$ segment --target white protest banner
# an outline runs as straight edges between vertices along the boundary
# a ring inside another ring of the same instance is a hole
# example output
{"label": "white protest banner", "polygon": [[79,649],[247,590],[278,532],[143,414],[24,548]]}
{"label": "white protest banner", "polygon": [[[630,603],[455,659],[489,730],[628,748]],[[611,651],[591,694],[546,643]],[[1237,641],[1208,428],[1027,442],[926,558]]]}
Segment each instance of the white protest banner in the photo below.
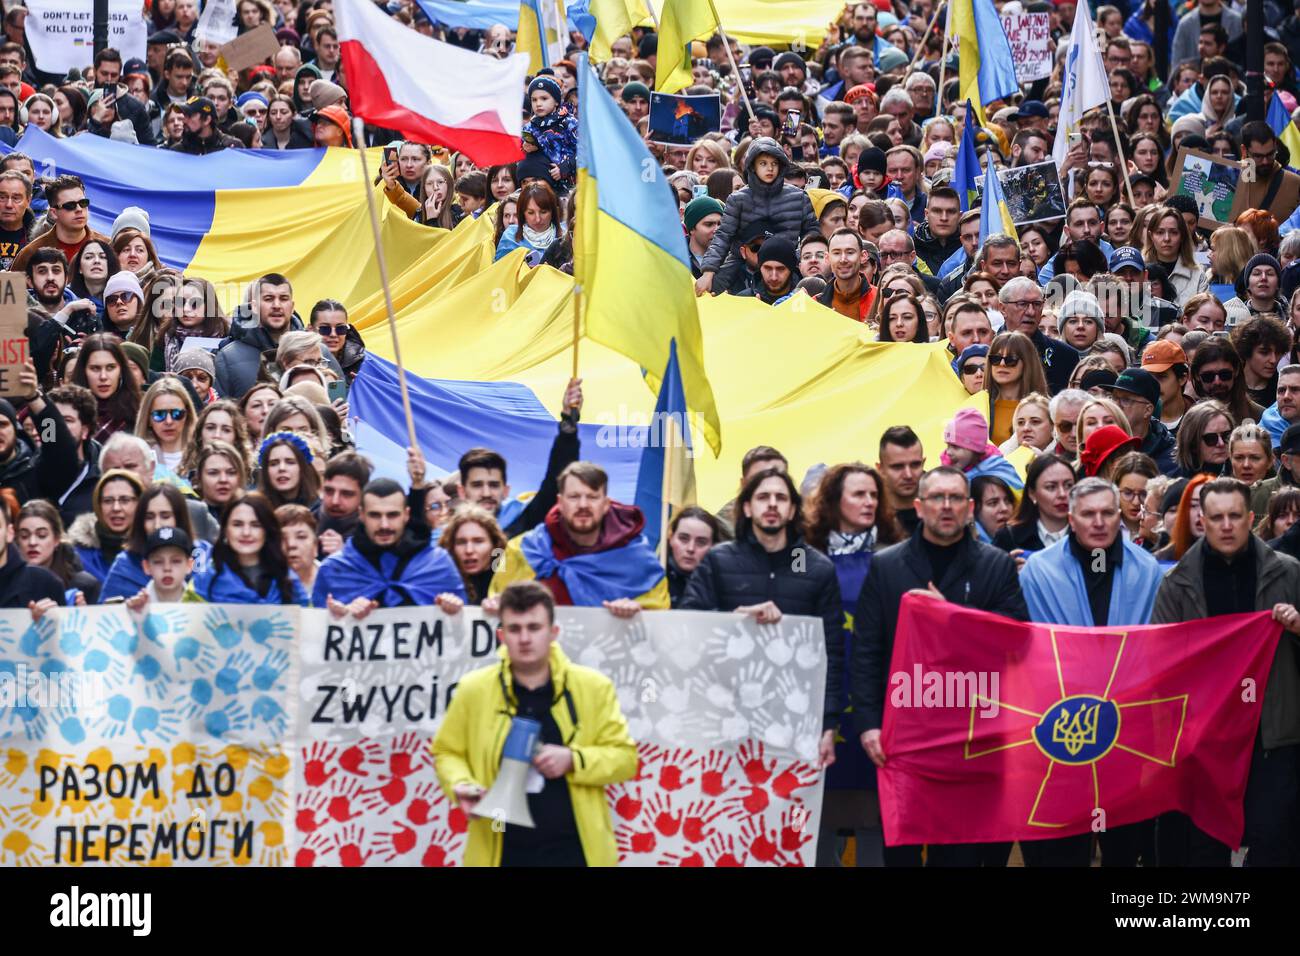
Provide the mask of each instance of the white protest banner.
{"label": "white protest banner", "polygon": [[1049,13],[1016,13],[1003,15],[1001,19],[1011,47],[1018,82],[1024,84],[1050,77],[1052,64],[1050,48]]}
{"label": "white protest banner", "polygon": [[218,46],[228,43],[238,35],[237,14],[237,0],[207,0],[196,26],[195,35],[197,39],[205,40]]}
{"label": "white protest banner", "polygon": [[[607,788],[622,865],[672,866],[813,865],[822,794],[821,775],[814,765],[821,727],[826,661],[821,622],[808,618],[786,617],[779,625],[760,627],[742,616],[694,612],[647,612],[626,623],[601,609],[557,608],[561,646],[572,660],[610,676],[641,760],[637,779]],[[445,798],[434,775],[429,744],[456,683],[467,671],[497,662],[493,622],[472,607],[451,618],[426,607],[375,612],[359,624],[338,621],[302,634],[298,741],[301,746],[297,797],[298,865],[457,865],[463,851],[468,820]]]}
{"label": "white protest banner", "polygon": [[[459,865],[464,847],[467,818],[447,802],[434,773],[430,744],[459,678],[496,660],[494,624],[473,607],[451,617],[429,607],[378,611],[362,622],[334,621],[324,611],[274,607],[176,604],[158,606],[141,618],[118,606],[53,610],[34,626],[27,611],[0,611],[0,781],[0,865]],[[823,780],[815,766],[826,664],[820,621],[797,617],[764,628],[736,615],[659,611],[621,622],[602,609],[559,609],[562,646],[572,659],[611,676],[640,755],[638,777],[607,790],[623,865],[813,865]]]}
{"label": "white protest banner", "polygon": [[[94,25],[93,4],[77,0],[28,0],[25,30],[37,68],[44,72],[59,73],[89,67],[93,62]],[[144,59],[146,55],[147,27],[139,0],[109,0],[109,26],[108,45],[120,52],[124,61],[133,58]]]}

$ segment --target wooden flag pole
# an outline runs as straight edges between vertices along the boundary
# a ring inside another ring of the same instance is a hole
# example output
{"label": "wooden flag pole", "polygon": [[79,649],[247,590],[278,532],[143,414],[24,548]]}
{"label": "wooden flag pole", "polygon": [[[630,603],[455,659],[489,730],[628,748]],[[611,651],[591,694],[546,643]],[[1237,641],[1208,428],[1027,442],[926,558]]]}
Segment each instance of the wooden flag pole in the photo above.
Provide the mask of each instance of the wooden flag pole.
{"label": "wooden flag pole", "polygon": [[754,110],[747,92],[731,47],[730,40],[721,25],[721,19],[712,0],[708,0],[710,9],[718,25],[718,33],[722,41],[746,109],[751,121],[755,118]]}
{"label": "wooden flag pole", "polygon": [[946,72],[946,63],[949,47],[949,39],[947,31],[945,30],[941,47],[939,82],[938,88],[936,94],[936,115],[942,115],[943,109],[943,101]]}
{"label": "wooden flag pole", "polygon": [[[908,72],[910,73],[922,56],[925,48],[925,41],[934,27],[936,22],[947,5],[947,0],[945,0],[936,6],[936,10],[925,30],[918,45],[918,49],[909,67]],[[946,30],[943,43],[941,43],[941,60],[942,62],[944,49],[946,45]]]}
{"label": "wooden flag pole", "polygon": [[659,32],[659,19],[651,0],[643,0],[645,6],[653,22],[656,34]]}
{"label": "wooden flag pole", "polygon": [[366,193],[378,267],[392,340],[394,359],[397,366],[400,392],[407,425],[410,447],[419,450],[404,366],[401,356],[399,339],[381,238],[378,209],[374,198],[374,189],[369,180],[364,134],[364,121],[359,117],[353,119],[353,136],[360,155],[363,187]]}
{"label": "wooden flag pole", "polygon": [[1128,171],[1127,159],[1124,155],[1120,144],[1126,141],[1120,138],[1112,100],[1108,98],[1106,104],[1112,130],[1115,140],[1118,163],[1123,175],[1130,206],[1135,209],[1139,208],[1134,199]]}

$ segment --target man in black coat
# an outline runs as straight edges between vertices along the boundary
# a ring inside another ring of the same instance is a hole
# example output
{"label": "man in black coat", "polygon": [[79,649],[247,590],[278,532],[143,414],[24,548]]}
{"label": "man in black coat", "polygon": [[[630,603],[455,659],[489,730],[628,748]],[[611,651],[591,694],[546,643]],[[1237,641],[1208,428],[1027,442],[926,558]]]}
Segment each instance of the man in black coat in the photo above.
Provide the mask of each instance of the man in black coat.
{"label": "man in black coat", "polygon": [[823,729],[819,749],[821,767],[829,766],[834,760],[834,731],[839,719],[836,704],[840,699],[843,677],[843,614],[837,575],[831,560],[804,542],[801,533],[801,499],[793,480],[782,470],[768,467],[752,476],[744,486],[737,500],[736,540],[716,546],[707,553],[693,573],[678,609],[737,611],[753,616],[758,623],[776,623],[785,614],[819,617],[823,621],[827,652],[827,673]]}
{"label": "man in black coat", "polygon": [[[876,553],[863,586],[855,613],[850,672],[850,699],[856,726],[864,749],[879,768],[888,760],[881,746],[881,729],[900,604],[905,593],[918,590],[935,598],[1025,621],[1029,617],[1014,561],[1008,554],[975,540],[970,530],[974,509],[965,473],[944,465],[927,472],[918,485],[916,505],[920,523],[910,539]],[[928,864],[939,866],[1006,865],[1010,843],[936,845],[929,846]],[[886,866],[920,865],[921,846],[885,846],[884,854]]]}
{"label": "man in black coat", "polygon": [[1048,337],[1041,328],[1045,298],[1041,289],[1033,279],[1018,275],[1005,283],[998,292],[999,308],[1005,319],[1004,331],[1018,331],[1030,338],[1034,344],[1044,365],[1044,370],[1049,389],[1052,395],[1068,387],[1069,378],[1081,357],[1077,351],[1061,340]]}

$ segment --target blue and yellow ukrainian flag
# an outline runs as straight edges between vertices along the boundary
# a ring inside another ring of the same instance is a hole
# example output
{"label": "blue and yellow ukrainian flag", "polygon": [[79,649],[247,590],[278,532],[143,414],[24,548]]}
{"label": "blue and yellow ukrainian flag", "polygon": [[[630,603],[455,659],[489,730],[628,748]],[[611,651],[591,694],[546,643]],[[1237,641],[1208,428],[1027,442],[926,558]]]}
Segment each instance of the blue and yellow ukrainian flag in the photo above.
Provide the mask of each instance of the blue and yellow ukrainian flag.
{"label": "blue and yellow ukrainian flag", "polygon": [[948,9],[947,34],[957,39],[959,48],[959,96],[973,101],[980,126],[987,123],[984,104],[1008,97],[1019,91],[1011,48],[1003,26],[992,0],[955,0]]}
{"label": "blue and yellow ukrainian flag", "polygon": [[667,537],[667,525],[680,510],[697,500],[688,413],[676,350],[676,344],[673,340],[647,438],[647,444],[642,453],[637,483],[635,502],[645,516],[644,533],[652,546],[658,547]]}
{"label": "blue and yellow ukrainian flag", "polygon": [[709,38],[719,27],[719,20],[711,0],[665,0],[660,14],[660,32],[657,50],[655,89],[661,92],[675,93],[692,83],[691,59],[689,49],[692,41]]}
{"label": "blue and yellow ukrainian flag", "polygon": [[[1018,235],[993,163],[990,152],[986,158],[979,241],[981,246],[989,236],[1001,233],[1018,240]],[[994,226],[995,221],[1000,224],[1000,228]]]}
{"label": "blue and yellow ukrainian flag", "polygon": [[716,454],[722,445],[719,415],[705,371],[702,336],[687,248],[674,196],[661,169],[634,128],[595,75],[584,54],[578,62],[579,98],[583,111],[578,147],[574,259],[575,282],[581,290],[580,312],[586,336],[627,356],[647,370],[647,382],[658,389],[658,370],[665,368],[676,342],[687,406],[702,417],[704,436]]}
{"label": "blue and yellow ukrainian flag", "polygon": [[977,192],[976,178],[979,171],[979,162],[975,146],[976,135],[973,120],[973,109],[970,99],[966,100],[965,118],[951,184],[958,194],[962,213],[968,211]]}
{"label": "blue and yellow ukrainian flag", "polygon": [[1290,153],[1290,165],[1294,167],[1300,162],[1300,131],[1282,104],[1278,92],[1273,92],[1266,115],[1266,120],[1275,134],[1287,147]]}
{"label": "blue and yellow ukrainian flag", "polygon": [[584,14],[593,22],[592,33],[587,36],[589,44],[589,54],[592,61],[598,63],[608,60],[612,55],[611,47],[614,40],[630,33],[633,27],[649,18],[649,13],[643,0],[586,0]]}
{"label": "blue and yellow ukrainian flag", "polygon": [[563,0],[521,0],[515,51],[528,54],[530,58],[529,75],[536,75],[541,69],[551,67],[564,57],[567,44],[567,26]]}

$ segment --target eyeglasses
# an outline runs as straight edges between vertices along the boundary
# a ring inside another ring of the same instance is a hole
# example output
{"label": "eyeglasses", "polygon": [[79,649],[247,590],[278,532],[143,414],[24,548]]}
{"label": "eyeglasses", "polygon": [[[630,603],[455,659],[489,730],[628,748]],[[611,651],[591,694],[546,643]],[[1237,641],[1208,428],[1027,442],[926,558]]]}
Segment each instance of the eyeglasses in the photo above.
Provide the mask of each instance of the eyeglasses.
{"label": "eyeglasses", "polygon": [[968,363],[961,367],[961,373],[965,376],[983,372],[985,368],[984,364]]}
{"label": "eyeglasses", "polygon": [[1221,370],[1207,372],[1203,371],[1198,374],[1201,382],[1206,385],[1212,384],[1216,381],[1231,382],[1235,377],[1235,371],[1231,369],[1219,369]]}
{"label": "eyeglasses", "polygon": [[968,494],[953,494],[935,493],[924,497],[921,500],[929,504],[937,506],[946,506],[963,503],[970,500]]}
{"label": "eyeglasses", "polygon": [[1008,367],[1014,367],[1020,363],[1020,357],[1013,354],[1004,354],[996,355],[990,354],[987,361],[991,365],[1004,365]]}
{"label": "eyeglasses", "polygon": [[909,289],[887,288],[881,290],[882,297],[886,299],[893,297],[895,295],[903,295],[908,294],[912,291]]}
{"label": "eyeglasses", "polygon": [[186,413],[183,408],[178,408],[174,409],[156,409],[151,411],[151,420],[156,423],[161,423],[165,421],[169,418],[173,421],[180,421],[185,417]]}
{"label": "eyeglasses", "polygon": [[1068,434],[1074,431],[1077,423],[1077,421],[1064,421],[1057,422],[1055,427],[1060,431]]}
{"label": "eyeglasses", "polygon": [[138,496],[122,496],[118,497],[103,497],[101,500],[102,507],[107,508],[126,507],[138,501]]}
{"label": "eyeglasses", "polygon": [[334,336],[340,336],[344,335],[349,331],[350,325],[346,323],[337,325],[321,325],[317,326],[317,330],[320,335],[329,337]]}
{"label": "eyeglasses", "polygon": [[879,253],[881,260],[894,259],[906,259],[912,256],[911,252],[905,250],[899,251],[882,250]]}
{"label": "eyeglasses", "polygon": [[1213,446],[1226,445],[1230,437],[1230,431],[1221,431],[1219,432],[1207,432],[1202,435],[1202,442],[1207,445]]}
{"label": "eyeglasses", "polygon": [[105,306],[113,306],[125,303],[135,296],[131,293],[115,293],[105,297]]}
{"label": "eyeglasses", "polygon": [[57,205],[57,208],[65,212],[72,212],[79,208],[84,209],[89,207],[90,200],[84,197],[79,200],[68,201]]}
{"label": "eyeglasses", "polygon": [[1144,499],[1146,493],[1144,489],[1121,489],[1119,493],[1122,500],[1130,502],[1136,501],[1140,499]]}
{"label": "eyeglasses", "polygon": [[1144,404],[1152,404],[1149,400],[1135,395],[1114,395],[1115,403],[1123,408],[1137,406]]}
{"label": "eyeglasses", "polygon": [[1009,300],[1004,304],[1009,304],[1021,307],[1033,311],[1041,310],[1045,304],[1044,299],[1030,300],[1020,299],[1022,300]]}
{"label": "eyeglasses", "polygon": [[1270,163],[1277,157],[1277,150],[1274,149],[1266,153],[1262,153],[1248,152],[1249,157],[1258,164]]}

